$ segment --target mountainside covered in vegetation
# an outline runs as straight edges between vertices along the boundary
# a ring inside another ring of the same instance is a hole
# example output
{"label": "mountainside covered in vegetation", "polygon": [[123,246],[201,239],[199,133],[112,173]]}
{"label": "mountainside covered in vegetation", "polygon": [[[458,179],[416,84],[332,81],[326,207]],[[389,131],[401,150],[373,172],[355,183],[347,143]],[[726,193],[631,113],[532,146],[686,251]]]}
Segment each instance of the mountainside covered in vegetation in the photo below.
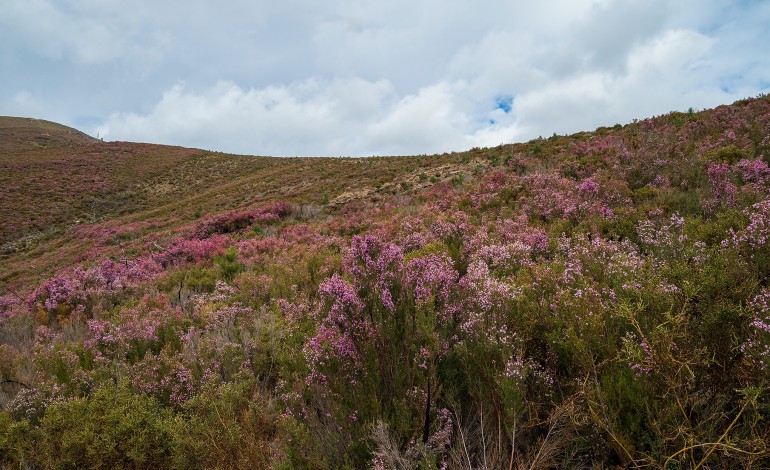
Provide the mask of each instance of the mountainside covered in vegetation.
{"label": "mountainside covered in vegetation", "polygon": [[29,138],[0,140],[0,280],[5,291],[0,294],[0,464],[33,468],[549,468],[553,467],[768,468],[770,459],[770,97],[763,96],[700,112],[675,113],[591,132],[445,155],[359,159],[282,159],[240,156],[144,144],[65,141],[33,149]]}

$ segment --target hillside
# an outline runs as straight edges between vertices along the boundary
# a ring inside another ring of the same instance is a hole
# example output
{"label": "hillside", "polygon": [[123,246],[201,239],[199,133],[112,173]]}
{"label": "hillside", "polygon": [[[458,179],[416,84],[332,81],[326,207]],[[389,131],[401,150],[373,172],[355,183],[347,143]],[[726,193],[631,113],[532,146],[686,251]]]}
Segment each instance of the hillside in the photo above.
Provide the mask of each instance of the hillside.
{"label": "hillside", "polygon": [[253,157],[136,143],[74,142],[44,148],[3,151],[0,278],[6,290],[0,300],[0,464],[11,467],[208,468],[768,468],[770,455],[770,97],[762,96],[709,110],[670,114],[588,132],[444,155],[339,159]]}
{"label": "hillside", "polygon": [[81,145],[95,142],[98,140],[72,128],[45,120],[4,116],[0,116],[0,150],[4,153],[10,151],[36,150],[44,148],[72,145]]}
{"label": "hillside", "polygon": [[157,238],[167,238],[204,216],[230,209],[249,209],[271,201],[287,199],[314,212],[324,209],[333,210],[345,202],[362,198],[374,201],[454,178],[469,176],[478,166],[487,164],[487,159],[456,155],[360,159],[342,158],[278,158],[232,155],[194,149],[123,142],[99,142],[92,139],[78,144],[68,141],[52,147],[20,150],[14,141],[0,144],[0,196],[4,202],[0,207],[0,281],[22,290],[31,275],[50,274],[84,256],[115,254],[117,241],[129,247]]}

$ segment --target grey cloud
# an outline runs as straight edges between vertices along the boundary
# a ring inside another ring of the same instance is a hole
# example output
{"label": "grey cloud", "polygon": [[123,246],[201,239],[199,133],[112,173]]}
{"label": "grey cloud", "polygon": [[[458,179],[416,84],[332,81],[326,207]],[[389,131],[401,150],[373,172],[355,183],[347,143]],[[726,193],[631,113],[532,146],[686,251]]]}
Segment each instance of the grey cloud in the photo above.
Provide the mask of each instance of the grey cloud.
{"label": "grey cloud", "polygon": [[585,60],[587,67],[599,67],[616,70],[624,66],[629,51],[636,45],[660,32],[665,26],[669,11],[669,0],[634,1],[630,0],[613,0],[608,2],[595,4],[586,16],[575,24],[573,36],[568,52]]}

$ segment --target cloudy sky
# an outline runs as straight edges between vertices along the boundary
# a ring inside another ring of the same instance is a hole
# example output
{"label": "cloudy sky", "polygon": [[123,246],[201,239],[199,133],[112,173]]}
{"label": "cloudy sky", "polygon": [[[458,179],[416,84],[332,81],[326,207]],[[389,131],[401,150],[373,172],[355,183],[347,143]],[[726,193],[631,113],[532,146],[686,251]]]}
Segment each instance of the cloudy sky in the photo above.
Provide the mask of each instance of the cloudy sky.
{"label": "cloudy sky", "polygon": [[0,114],[43,118],[67,124],[104,139],[153,142],[259,155],[380,155],[433,153],[528,140],[535,137],[574,132],[689,108],[707,108],[770,91],[770,1],[689,0],[356,0],[131,0],[2,0],[0,11]]}

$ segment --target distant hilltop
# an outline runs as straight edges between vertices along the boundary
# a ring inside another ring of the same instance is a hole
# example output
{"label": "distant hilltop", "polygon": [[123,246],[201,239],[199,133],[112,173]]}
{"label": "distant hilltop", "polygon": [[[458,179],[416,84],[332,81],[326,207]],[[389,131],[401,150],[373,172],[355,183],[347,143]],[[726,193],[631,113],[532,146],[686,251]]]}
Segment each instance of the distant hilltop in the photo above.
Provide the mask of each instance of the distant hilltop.
{"label": "distant hilltop", "polygon": [[0,116],[0,151],[32,149],[43,147],[52,147],[65,145],[82,144],[97,142],[98,140],[76,129],[46,120],[30,118]]}

